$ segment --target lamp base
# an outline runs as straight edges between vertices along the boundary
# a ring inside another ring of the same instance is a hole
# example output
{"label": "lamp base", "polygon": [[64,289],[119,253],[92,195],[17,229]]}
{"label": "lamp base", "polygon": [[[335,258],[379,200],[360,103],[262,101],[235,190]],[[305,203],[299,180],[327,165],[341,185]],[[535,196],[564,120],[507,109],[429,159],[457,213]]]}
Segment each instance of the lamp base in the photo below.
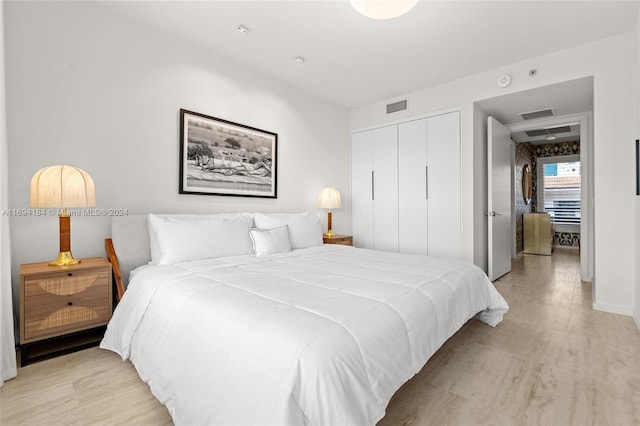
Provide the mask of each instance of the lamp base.
{"label": "lamp base", "polygon": [[323,235],[330,238],[334,237],[334,235],[333,231],[329,229],[329,230]]}
{"label": "lamp base", "polygon": [[49,266],[65,266],[77,264],[81,262],[80,260],[74,258],[69,250],[64,252],[59,252],[57,259],[51,262],[49,262]]}

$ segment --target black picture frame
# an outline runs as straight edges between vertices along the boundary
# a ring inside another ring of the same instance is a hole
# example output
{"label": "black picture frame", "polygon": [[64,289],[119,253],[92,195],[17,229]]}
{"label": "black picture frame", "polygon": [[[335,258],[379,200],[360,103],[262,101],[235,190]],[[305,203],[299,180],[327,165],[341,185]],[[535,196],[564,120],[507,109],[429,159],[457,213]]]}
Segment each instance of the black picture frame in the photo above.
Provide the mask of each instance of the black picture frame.
{"label": "black picture frame", "polygon": [[635,155],[636,161],[636,195],[640,196],[640,140],[636,138],[636,157]]}
{"label": "black picture frame", "polygon": [[277,147],[278,135],[272,132],[187,110],[180,108],[180,145],[179,194],[189,194],[277,198]]}

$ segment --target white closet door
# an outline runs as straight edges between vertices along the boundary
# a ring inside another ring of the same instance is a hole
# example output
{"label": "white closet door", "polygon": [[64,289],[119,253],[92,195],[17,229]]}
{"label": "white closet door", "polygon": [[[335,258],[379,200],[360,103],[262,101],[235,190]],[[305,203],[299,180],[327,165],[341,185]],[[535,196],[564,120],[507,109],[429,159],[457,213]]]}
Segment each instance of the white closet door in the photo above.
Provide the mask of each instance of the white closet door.
{"label": "white closet door", "polygon": [[398,252],[398,125],[393,125],[373,130],[373,165],[374,177],[373,224],[374,246],[376,250],[380,250]]}
{"label": "white closet door", "polygon": [[399,124],[398,136],[399,212],[399,249],[400,253],[406,253],[428,255],[428,242],[426,176],[427,170],[427,119],[422,119]]}
{"label": "white closet door", "polygon": [[460,151],[460,123],[459,112],[454,112],[427,118],[428,201],[428,255],[460,258],[461,252],[461,215],[460,190],[461,186]]}
{"label": "white closet door", "polygon": [[353,246],[361,248],[374,249],[373,228],[373,201],[372,197],[373,147],[373,131],[366,131],[352,134],[351,153],[351,196],[352,224]]}

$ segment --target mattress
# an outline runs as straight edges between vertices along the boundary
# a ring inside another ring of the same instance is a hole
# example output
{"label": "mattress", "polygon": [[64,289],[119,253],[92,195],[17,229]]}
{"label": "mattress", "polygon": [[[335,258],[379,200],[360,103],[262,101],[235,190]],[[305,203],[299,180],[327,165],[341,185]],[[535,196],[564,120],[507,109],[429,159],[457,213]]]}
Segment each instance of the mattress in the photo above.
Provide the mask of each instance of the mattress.
{"label": "mattress", "polygon": [[127,290],[109,324],[101,347],[117,352],[124,360],[129,359],[158,400],[166,406],[176,424],[273,425],[373,425],[384,416],[386,407],[394,392],[422,368],[431,355],[472,316],[495,327],[509,307],[482,270],[467,262],[447,259],[375,251],[336,245],[324,245],[263,257],[239,256],[167,265],[146,265],[134,271]]}

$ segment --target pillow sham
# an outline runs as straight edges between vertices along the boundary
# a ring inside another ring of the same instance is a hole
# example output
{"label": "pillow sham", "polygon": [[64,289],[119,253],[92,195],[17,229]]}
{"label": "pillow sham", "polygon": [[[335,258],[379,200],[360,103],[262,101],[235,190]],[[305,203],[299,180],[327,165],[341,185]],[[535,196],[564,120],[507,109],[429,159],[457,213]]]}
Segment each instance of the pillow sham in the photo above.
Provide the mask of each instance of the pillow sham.
{"label": "pillow sham", "polygon": [[254,256],[260,256],[291,251],[291,247],[289,233],[287,224],[279,227],[269,229],[249,228],[249,234],[253,244]]}
{"label": "pillow sham", "polygon": [[323,244],[321,220],[319,214],[312,214],[308,212],[294,214],[278,213],[265,214],[261,213],[255,213],[254,216],[255,225],[257,228],[268,229],[279,227],[284,225],[288,225],[289,236],[292,249],[298,249],[321,245]]}
{"label": "pillow sham", "polygon": [[161,264],[168,264],[209,258],[213,258],[253,253],[252,243],[247,230],[254,225],[252,215],[245,213],[230,214],[194,215],[166,215],[150,214],[148,220],[151,255],[151,263]]}

